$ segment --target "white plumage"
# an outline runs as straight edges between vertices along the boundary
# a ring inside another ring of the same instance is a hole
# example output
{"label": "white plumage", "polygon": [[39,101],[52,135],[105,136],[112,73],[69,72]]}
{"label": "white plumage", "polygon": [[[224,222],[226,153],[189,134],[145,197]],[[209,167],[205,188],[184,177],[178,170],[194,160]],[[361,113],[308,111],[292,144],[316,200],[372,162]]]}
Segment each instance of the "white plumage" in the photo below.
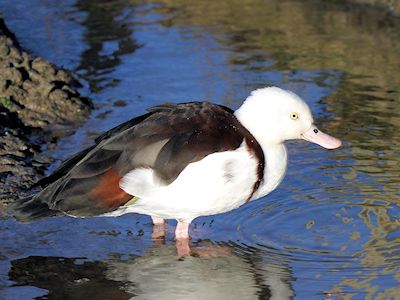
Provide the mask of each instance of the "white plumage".
{"label": "white plumage", "polygon": [[131,212],[142,213],[168,219],[174,218],[182,222],[189,223],[198,216],[211,215],[232,210],[245,203],[254,183],[257,179],[256,173],[257,161],[248,151],[246,145],[242,144],[239,148],[233,151],[220,152],[211,154],[199,161],[191,163],[182,171],[175,181],[168,185],[161,185],[152,169],[137,169],[124,176],[120,183],[121,188],[130,194],[136,195],[139,199],[136,203],[127,209]]}

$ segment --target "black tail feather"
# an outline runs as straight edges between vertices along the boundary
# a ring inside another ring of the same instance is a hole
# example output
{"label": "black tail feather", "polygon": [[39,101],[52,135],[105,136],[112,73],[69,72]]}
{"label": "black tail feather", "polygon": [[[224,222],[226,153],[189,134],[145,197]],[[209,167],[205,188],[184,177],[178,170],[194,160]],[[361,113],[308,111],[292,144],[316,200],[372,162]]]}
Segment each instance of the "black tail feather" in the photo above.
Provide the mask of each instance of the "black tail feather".
{"label": "black tail feather", "polygon": [[29,222],[40,218],[58,215],[59,212],[50,209],[47,204],[39,200],[34,196],[30,196],[25,198],[22,198],[10,205],[9,210],[10,215],[14,216],[17,221],[24,222]]}

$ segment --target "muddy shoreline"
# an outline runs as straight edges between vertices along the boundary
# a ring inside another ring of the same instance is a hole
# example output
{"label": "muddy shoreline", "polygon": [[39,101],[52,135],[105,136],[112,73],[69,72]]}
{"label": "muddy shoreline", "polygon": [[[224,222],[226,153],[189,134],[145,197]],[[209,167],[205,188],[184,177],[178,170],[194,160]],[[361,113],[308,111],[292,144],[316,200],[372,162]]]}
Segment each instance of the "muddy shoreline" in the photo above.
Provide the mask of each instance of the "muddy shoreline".
{"label": "muddy shoreline", "polygon": [[0,216],[5,212],[5,206],[16,198],[26,196],[29,192],[29,188],[39,177],[43,175],[50,162],[48,158],[40,157],[40,153],[63,136],[71,134],[89,114],[93,106],[89,99],[81,95],[76,89],[80,84],[69,71],[60,68],[41,58],[32,56],[20,46],[13,33],[9,29],[2,18],[0,18],[0,192]]}

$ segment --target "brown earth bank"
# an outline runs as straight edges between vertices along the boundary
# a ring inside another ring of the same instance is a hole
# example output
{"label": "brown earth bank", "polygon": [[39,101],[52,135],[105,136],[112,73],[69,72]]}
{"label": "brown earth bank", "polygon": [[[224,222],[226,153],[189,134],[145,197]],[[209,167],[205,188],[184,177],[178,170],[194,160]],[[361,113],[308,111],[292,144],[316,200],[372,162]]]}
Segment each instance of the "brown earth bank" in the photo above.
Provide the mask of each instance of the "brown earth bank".
{"label": "brown earth bank", "polygon": [[39,153],[50,144],[55,142],[59,137],[70,134],[89,114],[92,107],[90,100],[80,95],[76,90],[79,85],[78,81],[67,71],[57,67],[41,58],[32,56],[22,49],[12,32],[8,29],[3,19],[0,17],[0,216],[4,213],[6,205],[15,199],[27,195],[30,187],[44,171],[47,167],[49,162],[39,158]]}

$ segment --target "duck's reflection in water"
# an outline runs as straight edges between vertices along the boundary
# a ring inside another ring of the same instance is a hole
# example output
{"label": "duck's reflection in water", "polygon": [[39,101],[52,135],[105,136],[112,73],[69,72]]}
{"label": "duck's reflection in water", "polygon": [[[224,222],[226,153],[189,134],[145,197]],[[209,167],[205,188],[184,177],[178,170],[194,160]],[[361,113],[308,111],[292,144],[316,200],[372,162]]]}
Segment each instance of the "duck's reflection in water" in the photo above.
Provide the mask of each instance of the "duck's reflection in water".
{"label": "duck's reflection in water", "polygon": [[294,295],[291,286],[292,277],[289,269],[286,265],[264,262],[256,252],[235,244],[215,243],[203,241],[192,244],[191,251],[192,255],[178,257],[174,245],[160,245],[149,249],[146,254],[129,262],[121,261],[110,263],[107,275],[108,279],[129,282],[132,284],[127,286],[128,291],[144,299],[261,299],[292,299]]}
{"label": "duck's reflection in water", "polygon": [[148,249],[145,255],[126,259],[111,259],[104,261],[87,261],[79,259],[52,257],[29,257],[13,261],[9,277],[17,286],[26,285],[33,286],[48,290],[48,299],[84,299],[88,298],[99,299],[128,299],[132,297],[141,299],[292,299],[294,295],[291,284],[294,279],[288,266],[277,260],[266,261],[264,251],[262,256],[255,250],[231,243],[215,243],[203,241],[192,244],[192,255],[179,256],[174,245],[157,245]]}

